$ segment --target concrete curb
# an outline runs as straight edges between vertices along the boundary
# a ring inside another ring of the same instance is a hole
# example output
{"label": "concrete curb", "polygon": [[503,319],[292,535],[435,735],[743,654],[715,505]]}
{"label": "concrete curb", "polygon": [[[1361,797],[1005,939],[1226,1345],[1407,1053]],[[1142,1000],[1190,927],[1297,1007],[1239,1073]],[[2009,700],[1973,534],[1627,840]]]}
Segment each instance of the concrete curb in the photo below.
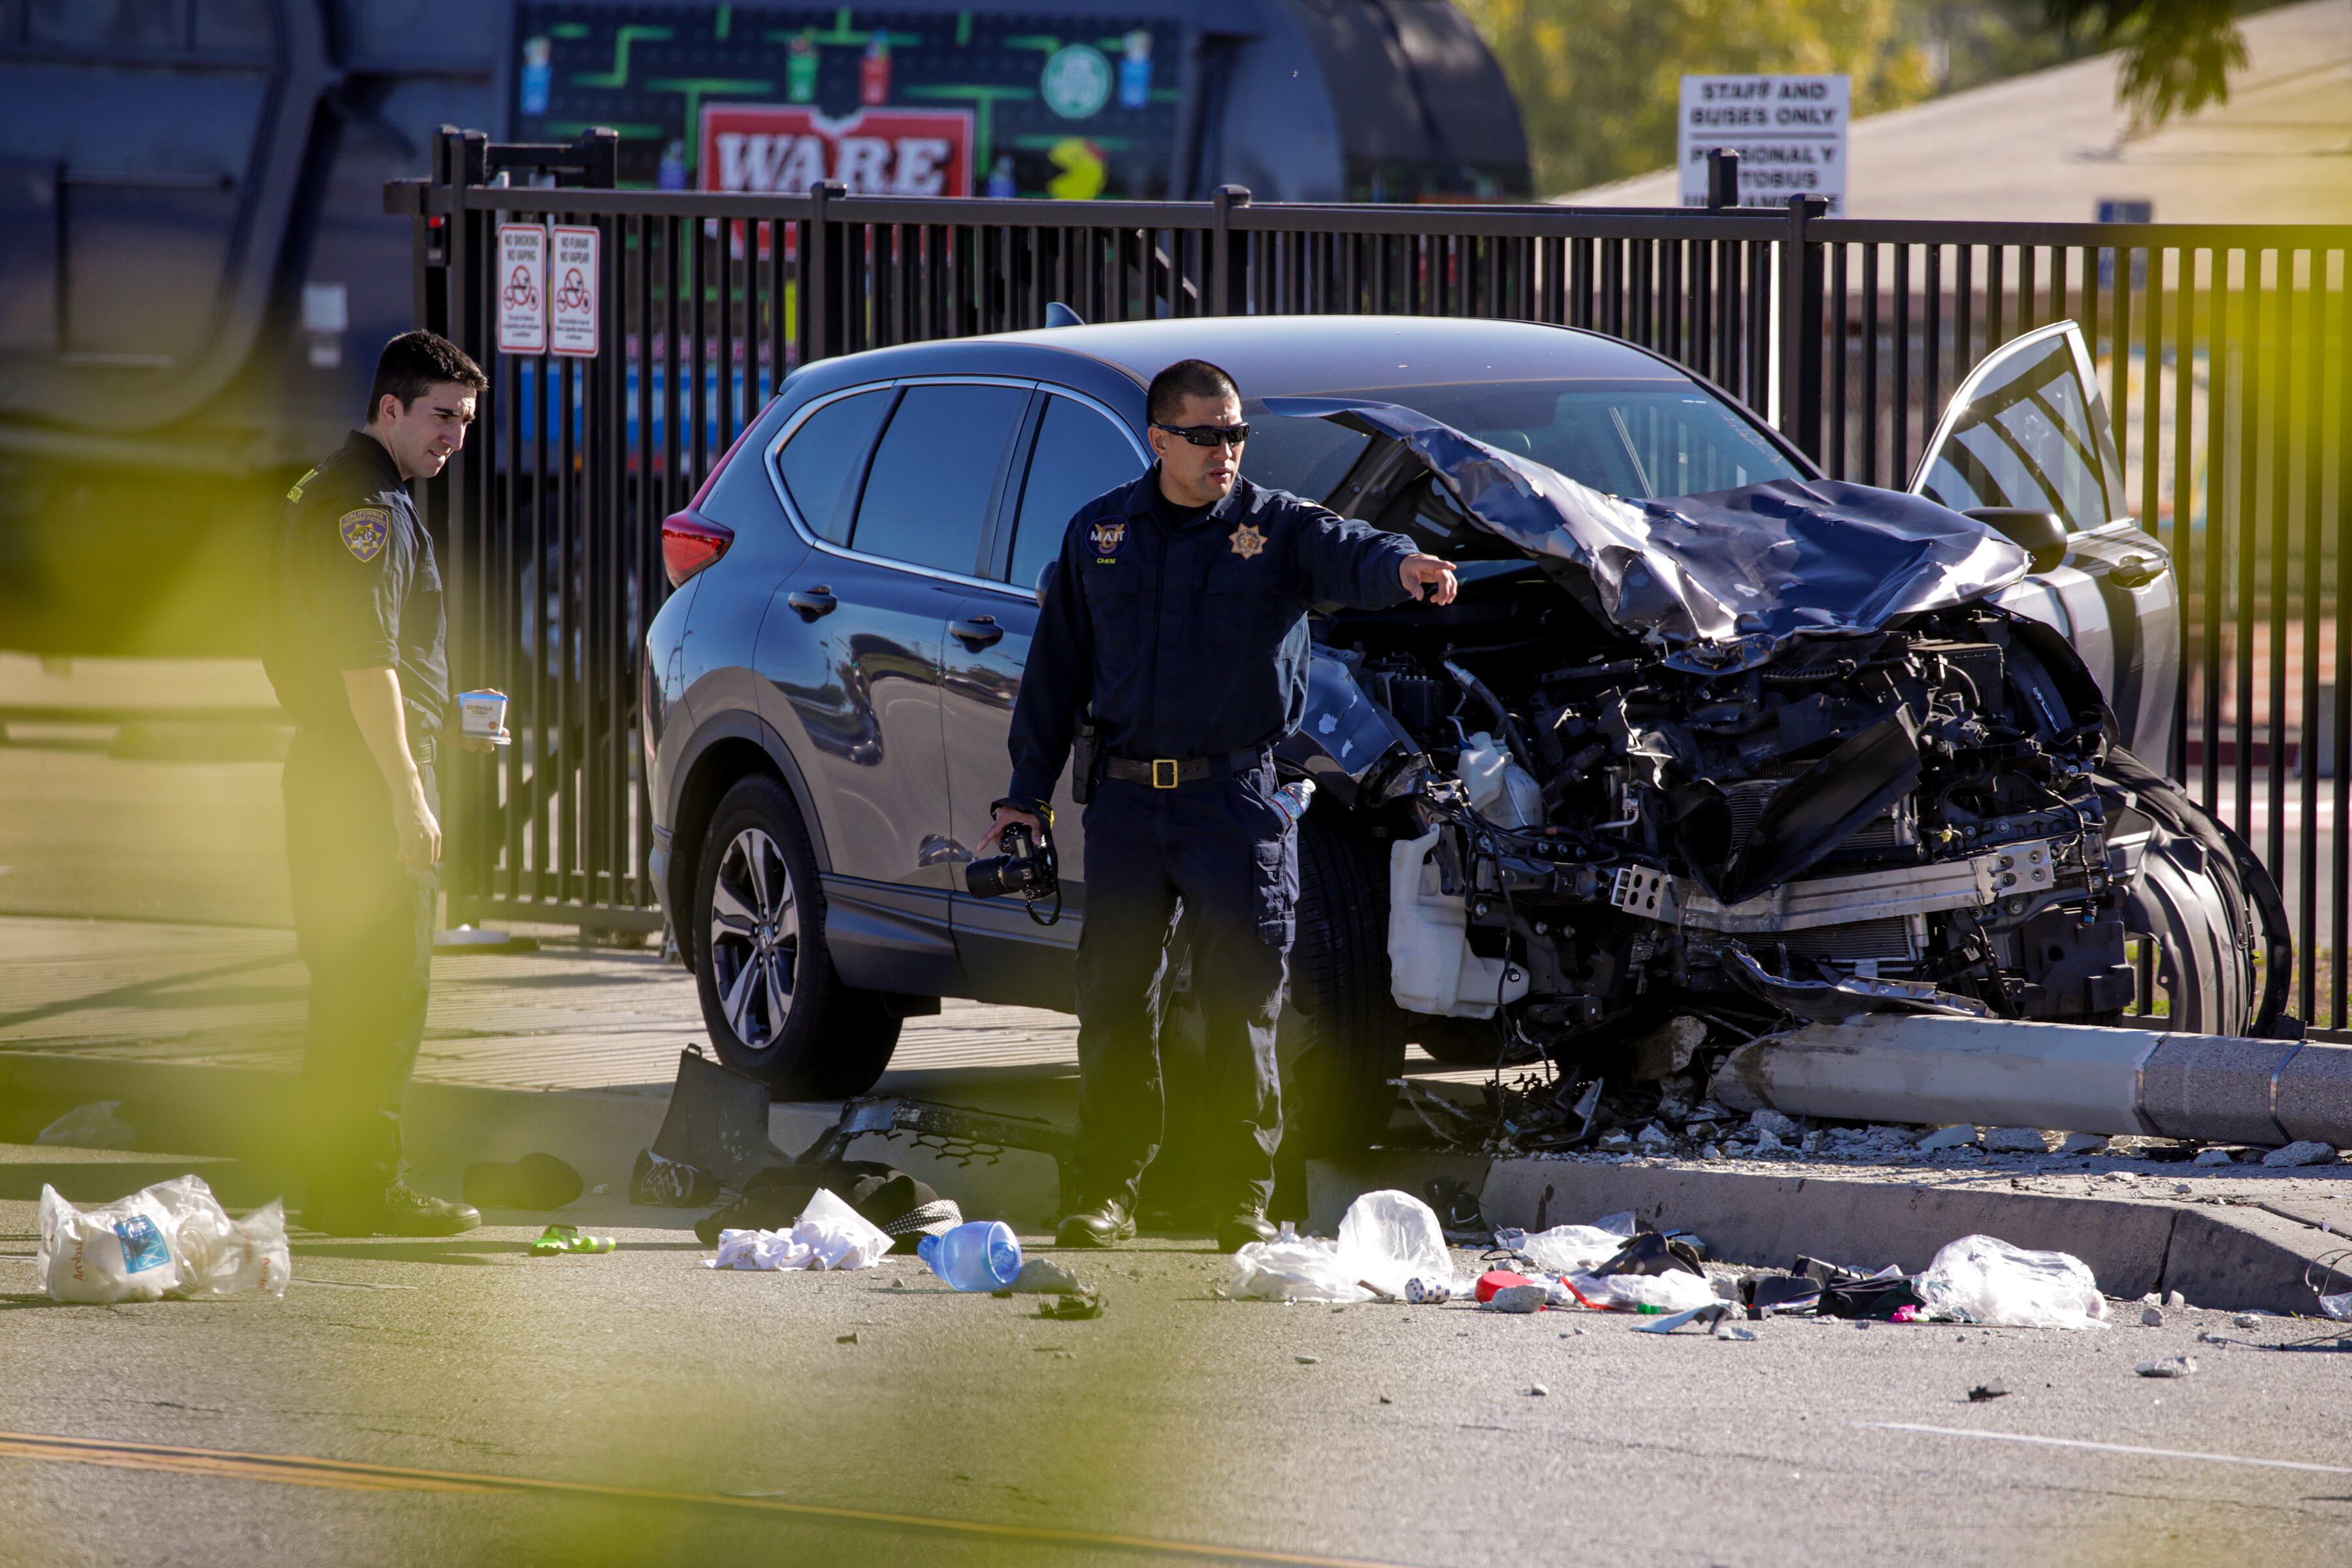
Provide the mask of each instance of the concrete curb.
{"label": "concrete curb", "polygon": [[2084,1260],[2107,1295],[2126,1299],[2178,1289],[2196,1307],[2311,1314],[2316,1307],[2304,1271],[2315,1259],[2352,1246],[2345,1238],[2252,1208],[1981,1190],[1814,1173],[1783,1176],[1681,1167],[1623,1167],[1572,1162],[1375,1152],[1358,1161],[1309,1163],[1310,1224],[1328,1234],[1356,1194],[1389,1186],[1421,1194],[1431,1179],[1451,1176],[1480,1194],[1482,1212],[1495,1226],[1535,1229],[1631,1210],[1654,1226],[1694,1231],[1726,1262],[1787,1268],[1799,1252],[1870,1269],[1893,1262],[1909,1272],[1926,1268],[1937,1247],[1966,1234],[1988,1233],[2023,1247],[2068,1251]]}

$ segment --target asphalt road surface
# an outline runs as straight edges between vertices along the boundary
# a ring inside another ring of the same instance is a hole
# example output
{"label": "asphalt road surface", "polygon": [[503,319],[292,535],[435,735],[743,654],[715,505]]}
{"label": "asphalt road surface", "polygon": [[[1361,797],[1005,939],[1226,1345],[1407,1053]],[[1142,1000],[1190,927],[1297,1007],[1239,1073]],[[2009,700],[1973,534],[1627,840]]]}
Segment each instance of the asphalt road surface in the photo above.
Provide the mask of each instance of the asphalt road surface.
{"label": "asphalt road surface", "polygon": [[[1276,1305],[1217,1300],[1230,1266],[1194,1239],[1160,1239],[1115,1254],[1061,1254],[1108,1291],[1099,1321],[1042,1321],[1034,1301],[948,1293],[911,1258],[840,1275],[717,1273],[679,1223],[592,1195],[564,1216],[621,1237],[611,1256],[530,1258],[531,1224],[500,1223],[451,1242],[296,1240],[296,1280],[284,1300],[60,1307],[34,1293],[32,1196],[53,1177],[88,1196],[154,1178],[165,1161],[0,1147],[0,1560],[12,1564],[899,1562],[1048,1564],[1145,1562],[1661,1564],[2317,1562],[2352,1542],[2352,1355],[2200,1343],[2204,1333],[2269,1346],[2313,1339],[2320,1324],[2177,1310],[2166,1324],[2074,1332],[1771,1320],[1750,1343],[1633,1332],[1630,1319],[1582,1312],[1507,1317],[1461,1307]],[[2135,1376],[2136,1362],[2189,1353],[2200,1370],[2175,1382]],[[1992,1381],[2008,1396],[1972,1404],[1967,1391]]]}

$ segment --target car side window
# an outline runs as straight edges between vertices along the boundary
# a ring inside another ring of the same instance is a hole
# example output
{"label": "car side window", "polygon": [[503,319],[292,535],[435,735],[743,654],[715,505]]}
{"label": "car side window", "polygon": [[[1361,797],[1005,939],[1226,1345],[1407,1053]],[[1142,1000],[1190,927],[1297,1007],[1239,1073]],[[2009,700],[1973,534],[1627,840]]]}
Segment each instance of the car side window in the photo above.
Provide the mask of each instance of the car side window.
{"label": "car side window", "polygon": [[853,482],[890,401],[890,388],[882,387],[851,395],[824,405],[806,419],[781,450],[776,462],[785,489],[806,527],[829,542],[841,543],[847,538],[856,488]]}
{"label": "car side window", "polygon": [[1125,430],[1094,409],[1071,398],[1055,396],[1047,403],[1022,491],[1007,580],[1023,587],[1034,587],[1043,570],[1055,556],[1070,520],[1085,503],[1135,479],[1146,466]]}
{"label": "car side window", "polygon": [[969,575],[977,570],[980,541],[1006,447],[1025,411],[1030,395],[1026,388],[976,384],[919,384],[907,389],[877,447],[850,539],[852,549],[910,563]]}
{"label": "car side window", "polygon": [[2057,512],[2071,531],[2095,529],[2112,521],[2095,417],[2066,339],[2053,340],[2042,354],[2024,354],[1978,388],[1925,473],[1919,487],[1926,498],[1958,510],[1986,507],[2017,507]]}

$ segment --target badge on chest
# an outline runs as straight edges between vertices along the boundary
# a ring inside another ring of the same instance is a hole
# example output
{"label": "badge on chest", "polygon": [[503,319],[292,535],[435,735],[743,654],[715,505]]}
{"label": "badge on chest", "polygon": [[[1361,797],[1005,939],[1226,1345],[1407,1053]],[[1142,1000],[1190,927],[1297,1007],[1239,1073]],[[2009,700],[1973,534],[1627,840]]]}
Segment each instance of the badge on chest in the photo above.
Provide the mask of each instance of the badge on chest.
{"label": "badge on chest", "polygon": [[1237,527],[1229,537],[1232,552],[1246,560],[1255,558],[1265,549],[1266,542],[1265,535],[1252,524],[1244,523]]}

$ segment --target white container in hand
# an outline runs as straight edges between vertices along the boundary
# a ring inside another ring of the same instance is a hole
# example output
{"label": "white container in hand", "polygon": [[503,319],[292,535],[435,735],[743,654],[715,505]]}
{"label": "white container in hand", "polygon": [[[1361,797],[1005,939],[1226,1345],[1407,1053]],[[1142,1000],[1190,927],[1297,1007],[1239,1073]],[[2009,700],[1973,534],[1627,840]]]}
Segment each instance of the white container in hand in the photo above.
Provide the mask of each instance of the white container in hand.
{"label": "white container in hand", "polygon": [[499,746],[511,743],[504,724],[508,697],[494,689],[462,692],[458,698],[461,734],[469,738],[491,741]]}

